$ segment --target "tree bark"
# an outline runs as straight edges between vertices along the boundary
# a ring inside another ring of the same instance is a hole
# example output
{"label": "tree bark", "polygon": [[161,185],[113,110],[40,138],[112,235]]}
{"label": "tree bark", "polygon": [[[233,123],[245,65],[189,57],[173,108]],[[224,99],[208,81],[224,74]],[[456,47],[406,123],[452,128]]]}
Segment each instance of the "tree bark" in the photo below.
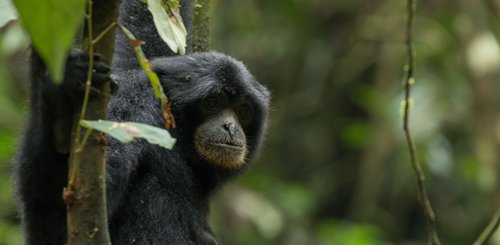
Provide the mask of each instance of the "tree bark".
{"label": "tree bark", "polygon": [[209,15],[209,0],[197,0],[194,9],[194,16],[192,32],[192,47],[187,50],[192,50],[192,52],[203,52],[208,51],[209,45],[209,24],[210,20]]}
{"label": "tree bark", "polygon": [[[80,117],[79,112],[75,116],[75,126],[73,132],[73,143],[69,162],[68,185],[63,194],[67,209],[68,244],[111,244],[108,229],[105,186],[105,154],[106,136],[96,131],[91,132],[84,144],[79,143],[87,132],[83,128],[78,140],[74,138],[78,135],[75,133]],[[91,13],[92,25],[92,33],[91,37],[85,28],[85,39],[90,40],[97,37],[113,23],[117,21],[120,0],[95,0],[90,2],[92,9]],[[93,96],[89,98],[84,119],[89,120],[106,119],[110,90],[109,84],[95,86],[101,92],[100,96]],[[102,55],[102,60],[111,65],[114,44],[115,30],[113,29],[101,38],[99,42],[95,44],[94,51]]]}

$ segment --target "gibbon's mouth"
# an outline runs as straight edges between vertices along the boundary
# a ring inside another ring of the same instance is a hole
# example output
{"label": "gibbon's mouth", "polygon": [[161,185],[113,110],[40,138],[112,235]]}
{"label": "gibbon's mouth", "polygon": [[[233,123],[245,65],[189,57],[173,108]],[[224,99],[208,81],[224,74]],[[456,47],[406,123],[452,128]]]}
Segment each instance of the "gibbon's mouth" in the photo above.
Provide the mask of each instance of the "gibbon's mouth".
{"label": "gibbon's mouth", "polygon": [[243,144],[235,142],[209,142],[209,144],[218,147],[223,147],[232,149],[237,150],[241,150],[244,146]]}

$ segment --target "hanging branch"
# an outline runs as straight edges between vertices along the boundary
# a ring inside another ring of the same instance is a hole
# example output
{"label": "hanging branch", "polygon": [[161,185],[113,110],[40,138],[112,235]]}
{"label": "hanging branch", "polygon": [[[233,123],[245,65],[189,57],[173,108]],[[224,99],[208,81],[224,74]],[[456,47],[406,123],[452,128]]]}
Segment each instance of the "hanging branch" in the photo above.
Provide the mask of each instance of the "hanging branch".
{"label": "hanging branch", "polygon": [[69,245],[80,244],[110,244],[106,206],[105,179],[105,165],[104,148],[106,141],[105,135],[90,129],[82,129],[78,122],[83,119],[94,120],[106,118],[110,89],[109,84],[94,85],[101,92],[99,96],[89,97],[94,52],[100,53],[104,62],[111,64],[114,41],[114,23],[117,19],[120,0],[93,0],[88,0],[88,10],[85,23],[86,31],[84,35],[88,45],[89,59],[89,69],[84,98],[80,114],[74,116],[76,122],[73,137],[73,142],[69,161],[68,184],[63,193],[63,197],[67,207],[67,228]]}
{"label": "hanging branch", "polygon": [[412,105],[410,95],[411,87],[415,82],[414,74],[415,68],[415,55],[412,41],[413,39],[414,16],[416,11],[416,0],[407,0],[407,17],[405,37],[405,41],[408,53],[408,60],[407,71],[404,86],[405,95],[404,104],[404,110],[403,127],[411,158],[411,163],[417,178],[418,194],[418,198],[426,217],[428,229],[428,244],[435,245],[441,244],[437,234],[435,222],[435,217],[425,186],[425,176],[418,158],[416,146],[413,140],[409,127],[410,106]]}
{"label": "hanging branch", "polygon": [[474,243],[473,245],[481,245],[486,243],[493,235],[498,229],[500,224],[500,208],[498,208],[494,216],[490,222],[477,239]]}

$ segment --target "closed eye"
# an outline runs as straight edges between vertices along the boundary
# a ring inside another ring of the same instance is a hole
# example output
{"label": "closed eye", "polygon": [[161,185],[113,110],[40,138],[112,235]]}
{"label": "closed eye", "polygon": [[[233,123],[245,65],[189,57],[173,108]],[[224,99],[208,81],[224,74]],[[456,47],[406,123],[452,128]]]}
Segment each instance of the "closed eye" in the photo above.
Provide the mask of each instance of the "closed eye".
{"label": "closed eye", "polygon": [[220,104],[216,97],[212,96],[204,100],[203,103],[204,108],[208,111],[215,111],[219,109],[220,109]]}
{"label": "closed eye", "polygon": [[235,108],[235,111],[241,123],[245,125],[249,124],[253,116],[253,111],[252,107],[248,104],[241,104]]}

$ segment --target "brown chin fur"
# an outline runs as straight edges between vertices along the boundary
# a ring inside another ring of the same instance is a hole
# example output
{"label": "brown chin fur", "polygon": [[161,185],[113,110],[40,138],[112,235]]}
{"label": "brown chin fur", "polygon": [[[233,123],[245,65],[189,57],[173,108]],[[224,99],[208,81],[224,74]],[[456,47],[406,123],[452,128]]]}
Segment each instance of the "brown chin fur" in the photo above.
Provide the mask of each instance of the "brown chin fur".
{"label": "brown chin fur", "polygon": [[202,142],[204,143],[198,141],[196,144],[196,148],[201,157],[205,159],[209,162],[217,167],[232,169],[238,168],[242,166],[245,160],[245,156],[247,152],[247,149],[245,145],[239,146],[231,144],[220,143],[206,142]]}

